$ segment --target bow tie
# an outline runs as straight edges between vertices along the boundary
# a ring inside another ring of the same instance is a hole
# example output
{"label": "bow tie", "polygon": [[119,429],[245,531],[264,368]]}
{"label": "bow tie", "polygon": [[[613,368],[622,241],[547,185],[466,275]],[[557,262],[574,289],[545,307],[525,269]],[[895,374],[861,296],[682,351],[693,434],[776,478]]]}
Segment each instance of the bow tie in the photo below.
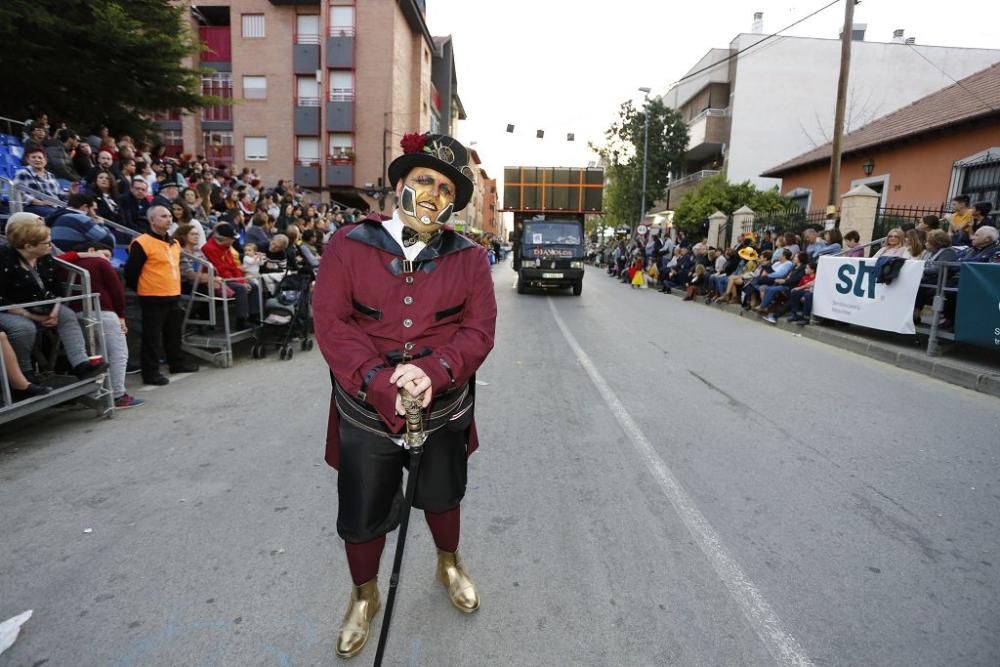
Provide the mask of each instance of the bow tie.
{"label": "bow tie", "polygon": [[410,247],[416,243],[421,242],[425,244],[431,243],[439,234],[439,229],[431,232],[418,232],[408,227],[404,226],[402,232],[403,247]]}

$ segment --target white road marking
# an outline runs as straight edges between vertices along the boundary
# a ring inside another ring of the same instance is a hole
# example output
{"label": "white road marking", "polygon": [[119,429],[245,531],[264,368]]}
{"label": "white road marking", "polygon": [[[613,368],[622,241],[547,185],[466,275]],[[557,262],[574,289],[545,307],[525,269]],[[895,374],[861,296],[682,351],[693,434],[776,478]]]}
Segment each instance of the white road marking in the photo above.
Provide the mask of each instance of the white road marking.
{"label": "white road marking", "polygon": [[547,300],[557,325],[581,364],[679,516],[744,614],[753,629],[777,663],[784,666],[813,667],[812,663],[797,640],[786,630],[783,623],[755,585],[724,546],[719,535],[700,511],[693,500],[683,488],[669,467],[659,455],[562,320],[551,297]]}

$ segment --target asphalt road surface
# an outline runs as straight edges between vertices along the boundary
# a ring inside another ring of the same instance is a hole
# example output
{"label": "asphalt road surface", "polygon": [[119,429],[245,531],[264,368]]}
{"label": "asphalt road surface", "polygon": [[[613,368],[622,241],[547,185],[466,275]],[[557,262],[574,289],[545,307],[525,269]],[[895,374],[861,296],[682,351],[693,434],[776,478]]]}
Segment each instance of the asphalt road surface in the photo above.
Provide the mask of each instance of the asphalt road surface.
{"label": "asphalt road surface", "polygon": [[[618,284],[597,270],[588,270],[583,294],[516,294],[508,265],[493,269],[500,311],[496,348],[478,376],[480,451],[471,458],[461,551],[482,595],[482,610],[470,617],[453,610],[434,578],[434,545],[418,512],[413,518],[386,662],[393,665],[1000,665],[1000,403],[991,398],[691,303]],[[0,446],[0,621],[32,608],[34,614],[0,666],[70,666],[335,665],[334,635],[348,598],[350,579],[336,530],[336,475],[321,461],[330,381],[318,349],[289,361],[240,359],[231,370],[210,369],[142,395],[148,404],[102,423],[85,411],[66,410],[2,427]],[[390,539],[380,577],[385,596],[394,541]],[[371,664],[375,639],[352,664]]]}

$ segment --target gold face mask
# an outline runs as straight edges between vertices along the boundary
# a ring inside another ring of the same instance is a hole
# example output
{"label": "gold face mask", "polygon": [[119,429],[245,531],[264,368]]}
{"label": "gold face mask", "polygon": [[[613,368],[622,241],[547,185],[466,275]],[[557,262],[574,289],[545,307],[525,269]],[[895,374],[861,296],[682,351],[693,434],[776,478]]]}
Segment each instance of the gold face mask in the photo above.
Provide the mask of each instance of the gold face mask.
{"label": "gold face mask", "polygon": [[402,184],[399,195],[399,208],[405,224],[418,232],[432,232],[449,219],[453,211],[456,194],[456,187],[453,181],[435,170],[424,167],[416,167],[407,175]]}

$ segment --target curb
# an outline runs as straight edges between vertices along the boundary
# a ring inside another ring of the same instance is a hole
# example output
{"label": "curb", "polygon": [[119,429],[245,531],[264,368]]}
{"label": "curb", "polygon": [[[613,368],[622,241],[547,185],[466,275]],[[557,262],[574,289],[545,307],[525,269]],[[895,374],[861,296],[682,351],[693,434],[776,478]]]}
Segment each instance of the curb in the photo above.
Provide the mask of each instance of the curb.
{"label": "curb", "polygon": [[[1000,372],[983,372],[947,359],[926,356],[922,353],[902,351],[881,343],[862,339],[856,334],[848,334],[820,325],[799,326],[780,320],[774,327],[895,366],[902,369],[918,373],[1000,399]],[[698,305],[763,324],[768,324],[756,316],[745,317],[739,307],[735,310],[729,306],[707,306],[702,300]],[[679,298],[683,295],[674,289],[670,295]]]}

